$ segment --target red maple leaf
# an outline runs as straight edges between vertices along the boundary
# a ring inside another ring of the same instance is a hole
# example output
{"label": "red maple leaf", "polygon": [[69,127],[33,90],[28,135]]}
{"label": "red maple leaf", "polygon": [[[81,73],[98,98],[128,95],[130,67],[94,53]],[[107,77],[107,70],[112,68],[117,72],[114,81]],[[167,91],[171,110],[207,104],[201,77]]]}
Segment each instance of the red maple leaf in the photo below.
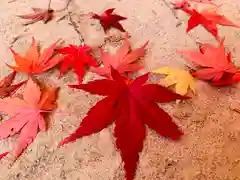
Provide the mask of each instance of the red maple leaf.
{"label": "red maple leaf", "polygon": [[33,8],[31,9],[35,12],[28,14],[22,15],[18,15],[18,17],[25,19],[30,19],[32,20],[26,23],[25,24],[25,25],[32,24],[34,23],[42,20],[45,24],[46,23],[50,20],[53,19],[54,15],[54,10],[52,9],[45,9],[37,8]]}
{"label": "red maple leaf", "polygon": [[238,70],[238,72],[234,74],[228,73],[225,72],[223,76],[220,80],[211,82],[212,85],[217,86],[222,86],[229,85],[240,82],[240,73]]}
{"label": "red maple leaf", "polygon": [[11,95],[19,88],[25,83],[25,81],[23,82],[17,83],[19,84],[12,85],[12,83],[16,75],[16,72],[15,71],[11,73],[7,76],[3,78],[0,82],[0,97],[6,97]]}
{"label": "red maple leaf", "polygon": [[186,4],[184,4],[181,9],[185,12],[187,13],[191,16],[188,21],[188,26],[186,30],[186,32],[188,32],[199,25],[201,25],[208,31],[218,40],[219,40],[218,35],[218,30],[217,25],[228,26],[235,27],[239,28],[240,26],[236,24],[235,24],[229,20],[223,15],[218,14],[217,11],[219,7],[220,6],[215,6],[215,7],[203,10],[200,12],[199,12],[195,9],[191,8]]}
{"label": "red maple leaf", "polygon": [[143,67],[134,63],[135,62],[141,57],[144,56],[145,49],[146,45],[147,47],[148,41],[141,47],[133,50],[131,50],[130,43],[128,39],[128,35],[126,32],[125,37],[124,44],[118,50],[115,55],[112,55],[105,52],[101,50],[101,58],[104,66],[92,69],[91,71],[103,76],[110,77],[111,77],[111,71],[110,67],[112,66],[115,69],[121,74],[125,73],[126,72],[132,72],[137,71],[143,68]]}
{"label": "red maple leaf", "polygon": [[71,67],[73,66],[74,70],[77,75],[79,83],[81,83],[83,79],[85,72],[85,68],[86,64],[88,66],[97,67],[98,65],[98,64],[95,58],[90,55],[90,51],[91,49],[89,46],[85,45],[76,46],[71,44],[67,47],[57,49],[57,53],[58,52],[65,55],[60,67],[60,77],[64,73]]}
{"label": "red maple leaf", "polygon": [[104,29],[105,33],[112,27],[116,28],[123,32],[125,32],[125,30],[121,24],[120,25],[119,21],[124,20],[128,19],[127,18],[119,15],[117,14],[113,14],[113,11],[116,9],[114,8],[110,8],[112,9],[108,9],[104,11],[102,15],[99,15],[95,13],[92,13],[92,18],[97,19],[101,22],[100,23]]}
{"label": "red maple leaf", "polygon": [[126,180],[133,180],[139,157],[139,152],[141,152],[143,147],[143,141],[145,137],[145,124],[150,128],[157,132],[160,135],[177,141],[181,136],[183,134],[176,124],[172,120],[171,116],[170,116],[155,103],[158,102],[169,102],[178,99],[187,99],[189,98],[172,92],[164,87],[157,84],[145,84],[148,79],[148,74],[139,77],[134,80],[132,80],[122,77],[117,71],[112,68],[112,76],[113,80],[105,79],[93,81],[86,84],[71,86],[72,87],[84,90],[93,94],[99,94],[97,95],[107,96],[90,109],[86,116],[82,121],[78,129],[71,135],[58,144],[63,145],[79,138],[99,132],[105,128],[116,120],[115,132],[114,134],[116,138],[116,146],[120,151],[126,173]]}
{"label": "red maple leaf", "polygon": [[200,51],[194,51],[186,50],[178,51],[183,54],[184,57],[194,63],[196,65],[201,67],[197,70],[192,72],[192,75],[200,79],[212,81],[213,86],[214,85],[222,85],[231,84],[237,82],[239,78],[238,71],[239,71],[237,67],[231,62],[231,52],[226,52],[224,48],[224,40],[221,40],[221,41],[218,47],[215,47],[210,44],[200,44],[200,48],[199,46]]}
{"label": "red maple leaf", "polygon": [[[56,108],[56,101],[58,88],[50,87],[44,88],[41,92],[40,88],[30,77],[25,87],[23,94],[23,98],[13,97],[8,97],[0,100],[0,111],[12,116],[10,119],[6,120],[0,124],[0,139],[4,139],[15,134],[20,133],[17,145],[14,148],[14,152],[16,159],[20,155],[27,146],[32,143],[36,136],[39,131],[46,131],[46,123],[44,119],[45,115],[49,112]],[[3,157],[8,154],[5,153],[1,155]]]}

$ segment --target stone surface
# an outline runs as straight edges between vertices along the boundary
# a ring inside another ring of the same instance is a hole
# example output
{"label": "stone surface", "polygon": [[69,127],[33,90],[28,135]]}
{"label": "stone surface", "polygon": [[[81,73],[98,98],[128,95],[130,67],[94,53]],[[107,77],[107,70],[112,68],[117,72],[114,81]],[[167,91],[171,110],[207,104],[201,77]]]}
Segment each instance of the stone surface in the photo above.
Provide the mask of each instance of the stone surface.
{"label": "stone surface", "polygon": [[[185,136],[179,142],[172,142],[160,137],[149,129],[140,158],[136,179],[141,180],[221,180],[240,180],[240,107],[238,86],[219,88],[210,87],[207,83],[197,81],[197,88],[196,93],[190,101],[177,104],[173,103],[162,105],[174,118],[175,122],[184,130]],[[37,77],[41,79],[60,86],[59,109],[65,112],[71,112],[71,115],[56,113],[51,116],[51,126],[46,133],[39,133],[35,140],[13,165],[10,157],[0,161],[0,180],[117,180],[124,180],[124,174],[119,153],[115,148],[113,133],[113,125],[100,133],[84,138],[58,149],[57,145],[59,141],[74,131],[90,107],[98,101],[98,97],[76,90],[69,89],[66,85],[75,82],[75,75],[71,72],[67,73],[64,77],[58,80],[58,70],[52,70]],[[111,30],[107,37],[98,22],[81,16],[91,11],[100,13],[105,9],[115,7],[118,13],[129,18],[122,23],[129,33],[133,47],[138,47],[146,41],[150,40],[146,56],[141,62],[146,67],[140,74],[161,66],[185,67],[186,61],[175,51],[178,49],[193,48],[197,47],[196,41],[216,43],[214,38],[201,27],[194,29],[188,36],[185,32],[187,19],[185,14],[179,11],[175,12],[179,18],[177,20],[169,6],[171,1],[153,0],[73,0],[68,9],[73,13],[72,18],[78,25],[87,43],[93,46],[100,46],[113,53],[121,44],[123,35],[116,30]],[[65,15],[66,11],[56,13],[57,18],[46,24],[40,22],[27,26],[21,26],[24,21],[15,15],[31,12],[30,7],[47,7],[48,0],[19,0],[9,3],[10,0],[2,0],[0,7],[0,76],[6,75],[9,69],[5,66],[5,62],[12,62],[12,54],[7,47],[12,46],[17,52],[24,53],[30,45],[32,36],[39,40],[42,47],[46,46],[60,38],[65,39],[65,44],[72,43],[79,43],[78,36],[69,22],[68,17],[59,22],[55,21],[60,17]],[[240,30],[228,27],[220,27],[220,35],[226,37],[226,45],[233,53],[233,58],[236,64],[240,65]],[[239,10],[240,4],[239,0],[218,0],[217,4],[223,4],[220,11],[234,22],[240,22],[240,15]],[[12,147],[17,138],[10,138],[0,142],[0,152],[4,152]],[[52,0],[52,8],[57,9],[63,8],[66,2],[62,0]],[[89,72],[86,77],[85,82],[99,77]],[[14,37],[21,36],[16,42],[12,44]],[[25,79],[24,75],[19,75],[17,79]]]}

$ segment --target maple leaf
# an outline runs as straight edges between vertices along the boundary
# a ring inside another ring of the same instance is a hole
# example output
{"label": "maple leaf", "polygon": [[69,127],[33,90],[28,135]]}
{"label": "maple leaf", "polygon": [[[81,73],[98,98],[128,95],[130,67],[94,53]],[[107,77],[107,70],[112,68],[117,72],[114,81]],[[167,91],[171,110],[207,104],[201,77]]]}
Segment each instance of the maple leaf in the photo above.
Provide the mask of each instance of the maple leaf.
{"label": "maple leaf", "polygon": [[188,88],[192,89],[193,93],[195,90],[195,83],[194,79],[191,74],[187,71],[177,68],[164,67],[162,68],[157,69],[151,72],[155,73],[168,75],[167,76],[167,77],[163,79],[160,80],[160,84],[167,87],[171,86],[175,84],[176,85],[175,88],[176,93],[180,94],[181,95],[186,95],[188,91]]}
{"label": "maple leaf", "polygon": [[61,63],[60,70],[60,74],[59,76],[61,77],[63,73],[67,71],[69,68],[73,66],[74,70],[77,75],[79,83],[81,83],[83,79],[85,72],[85,65],[95,67],[99,66],[95,58],[90,55],[89,52],[91,50],[89,46],[85,45],[76,46],[71,44],[67,47],[66,47],[58,49],[57,50],[58,53],[65,54],[63,61]]}
{"label": "maple leaf", "polygon": [[238,68],[231,62],[231,52],[226,53],[224,47],[224,38],[220,43],[218,47],[215,47],[210,44],[200,44],[200,48],[199,46],[200,51],[193,51],[185,50],[179,51],[185,58],[189,60],[193,63],[201,68],[197,70],[192,72],[193,75],[198,78],[204,80],[209,80],[215,82],[215,84],[219,84],[217,82],[221,81],[223,77],[226,80],[227,77],[229,83],[232,84],[230,83],[236,82],[236,77],[235,75],[235,80],[230,81],[233,75],[237,73],[238,72]]}
{"label": "maple leaf", "polygon": [[187,6],[183,6],[182,10],[189,14],[191,16],[188,21],[188,26],[186,30],[186,32],[188,32],[199,25],[201,25],[208,31],[218,40],[218,30],[217,25],[228,26],[239,28],[240,26],[236,24],[235,24],[229,20],[223,15],[218,14],[217,11],[219,7],[219,6],[203,10],[200,12],[199,13],[196,9],[192,9]]}
{"label": "maple leaf", "polygon": [[224,73],[223,77],[220,79],[221,80],[211,82],[212,85],[217,86],[224,86],[229,85],[240,82],[240,73],[238,70],[238,72],[234,74],[228,73]]}
{"label": "maple leaf", "polygon": [[0,82],[0,97],[6,97],[11,95],[19,88],[25,83],[25,81],[23,82],[17,83],[19,84],[12,85],[12,83],[16,75],[16,72],[15,71],[11,73],[7,76],[3,78]]}
{"label": "maple leaf", "polygon": [[128,35],[126,32],[125,37],[124,44],[119,48],[115,55],[107,54],[109,53],[103,52],[101,49],[101,58],[104,66],[92,69],[91,71],[103,76],[110,77],[111,77],[111,66],[115,69],[121,74],[125,73],[126,72],[130,72],[137,71],[143,68],[142,66],[133,63],[136,62],[140,57],[144,56],[145,49],[148,43],[148,40],[142,47],[132,50],[130,50],[130,43],[128,39]]}
{"label": "maple leaf", "polygon": [[7,64],[13,70],[18,72],[22,72],[29,75],[38,74],[46,71],[52,68],[58,64],[58,63],[64,58],[60,56],[56,56],[55,49],[57,45],[60,40],[59,40],[52,44],[47,48],[43,50],[42,54],[39,54],[39,48],[35,39],[33,37],[32,39],[32,44],[31,46],[24,57],[15,52],[13,49],[10,49],[13,53],[16,64],[16,66],[11,66]]}
{"label": "maple leaf", "polygon": [[23,92],[23,99],[16,97],[8,97],[0,100],[0,111],[12,116],[11,118],[3,122],[0,126],[0,139],[4,139],[15,134],[20,132],[20,136],[17,144],[14,148],[15,157],[17,158],[29,144],[31,144],[37,134],[39,130],[44,131],[46,130],[46,126],[45,121],[43,116],[47,113],[52,111],[56,106],[55,102],[56,98],[57,89],[52,87],[45,88],[45,90],[41,92],[39,87],[30,77]]}
{"label": "maple leaf", "polygon": [[148,74],[139,77],[134,80],[128,79],[120,75],[117,71],[112,68],[111,71],[112,75],[112,79],[105,79],[93,81],[86,84],[74,85],[69,87],[81,89],[91,93],[100,95],[107,96],[90,109],[86,116],[82,121],[78,129],[71,135],[58,144],[63,145],[79,138],[99,132],[112,123],[116,118],[115,134],[117,147],[120,151],[126,173],[126,180],[132,180],[134,177],[139,157],[139,152],[141,152],[143,147],[143,141],[145,137],[145,124],[162,136],[175,140],[179,139],[183,133],[179,129],[170,116],[155,103],[158,102],[169,102],[178,99],[188,99],[188,97],[182,96],[172,92],[166,88],[156,84],[145,84],[148,79]]}
{"label": "maple leaf", "polygon": [[27,25],[32,24],[42,20],[45,24],[46,23],[50,20],[53,19],[54,15],[54,10],[52,9],[45,9],[37,8],[33,8],[31,9],[35,12],[29,14],[23,15],[18,15],[18,17],[25,19],[30,19],[32,20],[24,24]]}
{"label": "maple leaf", "polygon": [[123,32],[125,32],[125,30],[121,24],[120,25],[119,21],[125,20],[128,18],[119,15],[117,14],[113,14],[113,11],[116,9],[114,8],[110,8],[112,9],[108,9],[103,12],[103,14],[99,15],[95,13],[90,13],[93,15],[91,15],[93,19],[96,19],[100,21],[100,23],[102,26],[106,34],[107,30],[108,30],[112,27],[116,28]]}

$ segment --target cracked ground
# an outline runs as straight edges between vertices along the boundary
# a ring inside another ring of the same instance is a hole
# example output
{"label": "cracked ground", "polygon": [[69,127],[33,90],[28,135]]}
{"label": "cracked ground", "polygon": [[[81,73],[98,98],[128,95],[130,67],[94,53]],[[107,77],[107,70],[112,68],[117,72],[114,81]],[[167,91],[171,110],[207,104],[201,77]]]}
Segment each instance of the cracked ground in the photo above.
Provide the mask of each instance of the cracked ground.
{"label": "cracked ground", "polygon": [[[85,43],[95,47],[100,46],[110,52],[114,52],[122,43],[123,36],[118,30],[111,30],[106,37],[98,22],[83,16],[89,12],[100,13],[108,8],[116,8],[116,12],[129,18],[122,23],[129,33],[133,47],[138,47],[146,41],[150,40],[145,58],[140,62],[146,67],[139,74],[163,66],[186,67],[186,63],[180,55],[174,52],[178,49],[197,48],[197,42],[216,43],[215,39],[201,27],[196,28],[188,34],[185,34],[187,17],[184,13],[172,10],[170,0],[164,0],[72,0],[67,11],[58,12],[55,19],[46,24],[40,22],[27,26],[22,25],[24,21],[15,16],[31,12],[31,7],[47,8],[48,0],[16,0],[12,2],[8,0],[2,0],[0,6],[0,77],[7,74],[9,69],[5,67],[5,62],[12,63],[13,58],[9,49],[10,45],[18,52],[23,53],[28,49],[32,35],[40,42],[41,46],[45,47],[60,38],[64,39],[66,44],[78,44],[82,41],[79,31],[84,38]],[[185,134],[181,141],[177,142],[168,141],[160,137],[149,129],[144,144],[144,148],[141,154],[136,179],[141,180],[240,180],[240,174],[240,93],[239,86],[216,88],[210,86],[206,83],[198,81],[195,95],[192,100],[180,104],[172,103],[161,106],[173,116],[174,120],[183,130]],[[41,74],[39,78],[60,86],[61,90],[58,102],[59,108],[71,112],[71,116],[56,114],[51,115],[51,125],[47,133],[39,133],[35,140],[14,164],[7,158],[0,161],[0,180],[124,180],[124,173],[119,153],[115,148],[113,133],[113,125],[97,134],[83,138],[58,149],[57,145],[59,141],[68,135],[74,130],[91,106],[98,101],[98,97],[79,91],[70,89],[65,85],[75,83],[74,73],[70,71],[63,78],[58,79],[58,70],[52,70],[48,73]],[[235,64],[240,65],[240,30],[227,27],[220,27],[220,36],[226,36],[225,45],[232,52]],[[219,11],[234,22],[240,22],[240,0],[216,0],[219,4],[223,4]],[[4,152],[14,145],[16,138],[9,138],[0,142],[0,151]],[[52,0],[52,9],[61,9],[65,6],[66,0]],[[96,75],[88,72],[85,82],[95,79]],[[20,75],[19,79],[26,78]]]}

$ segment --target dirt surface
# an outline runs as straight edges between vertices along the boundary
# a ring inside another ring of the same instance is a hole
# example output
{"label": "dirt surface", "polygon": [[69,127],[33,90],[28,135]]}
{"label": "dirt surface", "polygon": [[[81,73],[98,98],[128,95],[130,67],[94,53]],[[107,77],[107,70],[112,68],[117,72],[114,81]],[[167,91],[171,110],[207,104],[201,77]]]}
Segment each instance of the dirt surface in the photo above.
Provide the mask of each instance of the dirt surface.
{"label": "dirt surface", "polygon": [[[235,111],[240,110],[240,92],[237,85],[231,87],[217,88],[211,87],[206,83],[198,81],[196,93],[191,100],[179,104],[173,103],[160,105],[174,117],[174,121],[184,130],[185,136],[178,142],[172,142],[160,137],[154,132],[148,129],[148,133],[144,143],[144,148],[140,156],[139,167],[137,171],[136,179],[142,180],[240,180],[240,114]],[[59,109],[68,112],[72,112],[70,116],[63,113],[56,113],[51,116],[51,126],[46,133],[39,133],[35,140],[15,163],[11,164],[11,156],[0,161],[0,180],[124,180],[124,173],[119,153],[115,148],[113,133],[113,125],[99,133],[82,139],[58,149],[57,145],[59,141],[74,131],[90,107],[96,103],[99,98],[80,91],[70,89],[65,85],[75,83],[75,75],[71,71],[63,78],[57,80],[58,70],[53,70],[37,77],[61,87],[60,96],[58,101]],[[175,15],[169,7],[170,3],[159,0],[74,0],[69,7],[69,11],[73,13],[71,18],[78,24],[78,28],[82,33],[87,44],[94,46],[103,45],[103,48],[110,52],[114,52],[122,43],[123,34],[116,30],[111,30],[106,37],[98,22],[78,15],[92,11],[99,13],[108,8],[115,7],[117,13],[128,17],[128,20],[123,22],[124,27],[128,30],[133,47],[138,47],[146,41],[150,40],[146,56],[142,62],[146,67],[139,74],[161,66],[185,67],[185,61],[181,56],[175,53],[176,49],[197,48],[197,41],[216,43],[215,39],[201,27],[196,28],[188,36],[185,32],[187,19],[185,14],[179,11]],[[21,25],[25,21],[15,16],[31,12],[30,7],[38,7],[47,8],[48,0],[19,0],[9,3],[10,0],[1,0],[0,9],[0,73],[1,77],[10,71],[5,65],[5,61],[11,63],[13,58],[8,46],[13,47],[18,52],[24,53],[30,45],[32,35],[45,47],[59,38],[64,39],[66,44],[71,43],[75,44],[79,42],[78,34],[70,24],[68,18],[58,21],[60,17],[66,15],[66,11],[57,13],[55,19],[45,25],[41,22],[28,26]],[[232,52],[234,62],[240,66],[240,30],[227,27],[220,27],[220,36],[226,36],[226,45]],[[234,22],[240,23],[240,0],[218,0],[218,4],[223,4],[220,11]],[[5,152],[12,147],[17,138],[9,138],[0,142],[1,147],[0,151]],[[62,9],[67,1],[61,0],[52,0],[52,9]],[[96,74],[88,73],[84,82],[97,78]],[[24,35],[14,43],[14,38],[19,35]],[[24,79],[24,76],[18,76],[18,79]]]}

